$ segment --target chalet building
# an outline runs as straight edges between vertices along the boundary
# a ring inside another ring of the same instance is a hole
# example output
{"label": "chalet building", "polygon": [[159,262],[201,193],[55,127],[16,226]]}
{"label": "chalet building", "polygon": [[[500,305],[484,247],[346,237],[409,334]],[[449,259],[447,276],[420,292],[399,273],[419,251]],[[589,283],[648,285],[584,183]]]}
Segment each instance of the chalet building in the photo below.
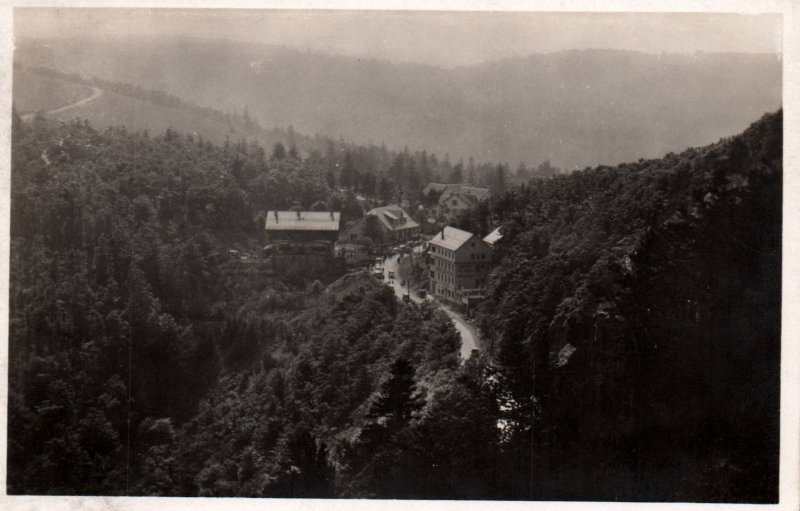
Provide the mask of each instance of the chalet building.
{"label": "chalet building", "polygon": [[333,257],[333,248],[339,234],[340,226],[340,213],[332,211],[268,211],[265,228],[266,232],[267,245],[264,250],[266,255],[272,256],[273,262],[278,265],[292,261],[316,261],[323,262]]}
{"label": "chalet building", "polygon": [[490,195],[490,189],[475,187],[464,184],[452,184],[430,183],[422,191],[424,197],[429,197],[433,194],[438,194],[438,198],[436,204],[430,209],[433,216],[448,219],[453,219],[461,212],[475,207],[482,201],[487,199]]}
{"label": "chalet building", "polygon": [[483,298],[492,261],[492,250],[490,246],[472,233],[448,226],[443,229],[429,241],[430,253],[432,261],[430,272],[430,289],[437,298],[464,306],[468,309]]}
{"label": "chalet building", "polygon": [[372,242],[380,244],[389,244],[417,238],[420,232],[420,225],[402,208],[396,205],[390,205],[369,210],[365,217],[346,229],[340,238],[340,242],[355,243],[364,243],[368,239]]}

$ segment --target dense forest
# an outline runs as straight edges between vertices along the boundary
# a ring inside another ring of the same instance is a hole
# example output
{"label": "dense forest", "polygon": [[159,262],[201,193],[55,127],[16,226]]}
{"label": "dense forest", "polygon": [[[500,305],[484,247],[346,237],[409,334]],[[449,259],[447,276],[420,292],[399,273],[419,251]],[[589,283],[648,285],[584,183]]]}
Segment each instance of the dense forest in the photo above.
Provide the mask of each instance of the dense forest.
{"label": "dense forest", "polygon": [[[321,201],[345,212],[354,209],[351,192],[340,193],[326,185],[326,172],[278,144],[270,157],[246,144],[217,146],[170,131],[156,137],[113,128],[98,132],[82,121],[59,126],[37,117],[29,126],[15,116],[13,126],[10,358],[8,483],[9,493],[203,495],[404,495],[407,480],[396,479],[391,487],[381,487],[387,457],[406,456],[405,478],[421,474],[409,469],[419,461],[416,439],[431,443],[455,395],[494,406],[480,390],[480,370],[459,367],[459,338],[443,314],[396,303],[392,292],[360,273],[339,278],[342,269],[329,268],[312,275],[307,267],[292,268],[280,275],[228,258],[229,247],[258,251],[264,207],[311,207]],[[468,460],[478,455],[464,437],[461,447]],[[473,427],[495,429],[485,415]]]}
{"label": "dense forest", "polygon": [[[260,496],[773,502],[777,500],[781,252],[782,114],[766,115],[741,135],[660,159],[580,171],[514,187],[461,218],[460,226],[482,233],[504,226],[489,296],[478,313],[484,335],[483,351],[459,364],[459,337],[446,317],[433,307],[399,303],[388,289],[361,273],[291,271],[278,276],[227,258],[229,247],[258,248],[263,210],[269,207],[310,207],[320,202],[358,215],[352,194],[355,151],[333,169],[280,144],[268,153],[251,143],[215,144],[170,130],[158,136],[116,128],[97,131],[86,123],[13,122],[8,441],[8,493]],[[385,180],[401,189],[415,158],[399,153]]]}
{"label": "dense forest", "polygon": [[533,452],[529,476],[527,460],[518,460],[517,488],[552,498],[754,501],[776,503],[779,446],[782,184],[782,112],[766,115],[742,134],[705,147],[615,167],[599,167],[518,188],[462,217],[461,226],[484,233],[497,224],[502,224],[501,263],[495,271],[493,287],[481,314],[508,404],[510,440],[522,452]]}

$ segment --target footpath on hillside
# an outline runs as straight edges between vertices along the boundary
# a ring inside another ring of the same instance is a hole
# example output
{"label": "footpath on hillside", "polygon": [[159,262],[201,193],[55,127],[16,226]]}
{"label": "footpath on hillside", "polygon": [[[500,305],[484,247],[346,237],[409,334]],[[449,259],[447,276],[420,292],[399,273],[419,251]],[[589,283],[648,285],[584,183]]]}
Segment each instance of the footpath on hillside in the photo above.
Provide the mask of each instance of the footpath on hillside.
{"label": "footpath on hillside", "polygon": [[[84,105],[102,96],[104,92],[99,88],[91,85],[92,93],[90,96],[77,101],[52,110],[45,111],[44,114],[48,115],[57,114],[65,111],[74,108]],[[31,120],[36,114],[36,112],[25,114],[21,117],[23,121]]]}

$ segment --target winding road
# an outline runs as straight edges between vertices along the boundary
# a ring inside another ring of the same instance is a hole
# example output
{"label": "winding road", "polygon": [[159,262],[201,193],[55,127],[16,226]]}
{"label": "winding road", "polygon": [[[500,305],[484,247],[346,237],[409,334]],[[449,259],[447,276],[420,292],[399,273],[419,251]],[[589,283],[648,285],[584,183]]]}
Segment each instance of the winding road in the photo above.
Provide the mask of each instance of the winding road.
{"label": "winding road", "polygon": [[[88,86],[93,90],[92,95],[77,101],[55,109],[44,112],[46,114],[57,114],[70,109],[84,105],[102,96],[104,92],[100,88],[93,86]],[[36,112],[21,115],[22,120],[25,121],[31,120],[36,114]]]}
{"label": "winding road", "polygon": [[[434,303],[446,313],[453,323],[461,338],[461,346],[460,353],[462,360],[468,359],[473,350],[478,349],[478,343],[479,335],[477,331],[462,315],[443,303],[437,300],[429,294],[424,298],[420,298],[416,293],[417,290],[407,282],[405,287],[400,285],[401,280],[398,273],[400,254],[387,258],[383,265],[384,281],[392,287],[397,297],[401,299],[405,294],[409,294],[411,300],[416,303],[420,303],[427,302]],[[389,279],[389,272],[394,272],[395,279]],[[422,248],[418,246],[416,250]]]}

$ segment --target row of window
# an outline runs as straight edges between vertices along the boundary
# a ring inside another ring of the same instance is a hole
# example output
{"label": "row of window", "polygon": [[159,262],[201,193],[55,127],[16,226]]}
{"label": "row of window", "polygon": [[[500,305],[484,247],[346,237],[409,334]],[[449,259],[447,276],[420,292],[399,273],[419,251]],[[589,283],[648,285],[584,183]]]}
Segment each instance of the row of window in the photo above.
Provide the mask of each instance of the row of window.
{"label": "row of window", "polygon": [[[460,293],[456,291],[451,290],[442,286],[438,286],[436,294],[451,299],[456,300],[460,300]],[[485,284],[483,280],[475,280],[475,288],[482,288]]]}
{"label": "row of window", "polygon": [[443,296],[450,299],[458,299],[458,294],[446,288],[442,287],[438,287],[438,291],[436,294],[440,295],[438,296]]}
{"label": "row of window", "polygon": [[436,259],[436,264],[439,268],[443,268],[449,271],[454,271],[454,263],[448,261],[444,261],[440,259]]}
{"label": "row of window", "polygon": [[437,279],[441,282],[447,283],[452,285],[454,281],[453,277],[439,273],[439,279]]}
{"label": "row of window", "polygon": [[[438,280],[441,282],[452,285],[455,283],[455,278],[447,275],[442,275],[440,272]],[[474,279],[474,288],[481,288],[485,286],[485,279]],[[435,276],[432,272],[431,277],[435,279]]]}
{"label": "row of window", "polygon": [[432,245],[432,252],[443,256],[450,257],[454,257],[454,252],[435,245]]}
{"label": "row of window", "polygon": [[[453,272],[457,269],[455,263],[438,259],[435,259],[435,266],[445,271]],[[467,265],[462,265],[460,271],[466,273],[471,273],[473,270],[473,268]],[[479,272],[484,271],[484,264],[474,264],[474,271]]]}

